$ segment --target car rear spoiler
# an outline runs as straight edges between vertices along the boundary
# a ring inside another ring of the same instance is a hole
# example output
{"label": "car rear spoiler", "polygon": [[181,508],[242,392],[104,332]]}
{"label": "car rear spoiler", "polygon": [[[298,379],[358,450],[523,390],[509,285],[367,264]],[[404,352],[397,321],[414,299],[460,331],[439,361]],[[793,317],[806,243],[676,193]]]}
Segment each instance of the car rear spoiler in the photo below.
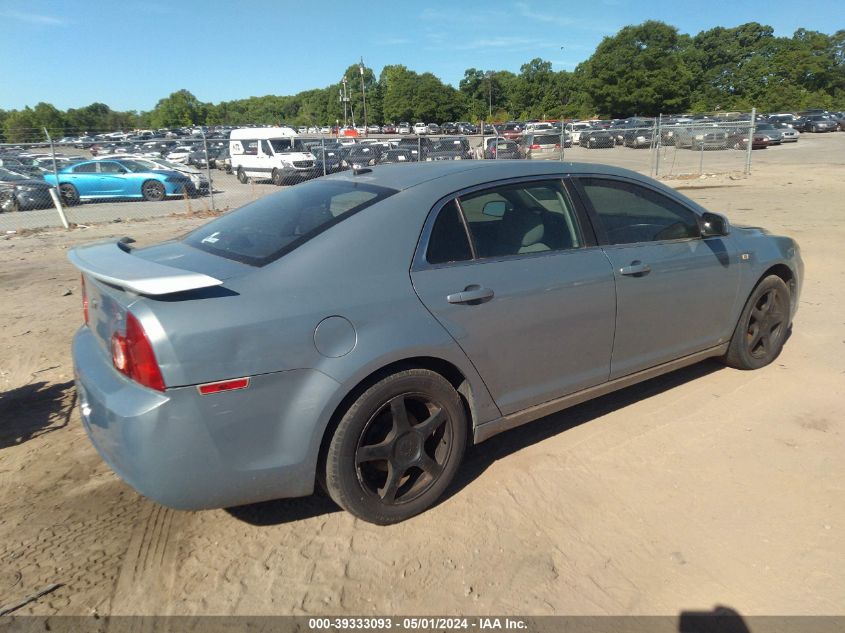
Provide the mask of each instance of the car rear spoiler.
{"label": "car rear spoiler", "polygon": [[68,254],[69,261],[86,275],[107,283],[141,295],[158,296],[220,285],[222,281],[204,274],[193,272],[162,264],[132,255],[130,244],[132,240],[125,237],[120,240],[97,243],[72,249]]}

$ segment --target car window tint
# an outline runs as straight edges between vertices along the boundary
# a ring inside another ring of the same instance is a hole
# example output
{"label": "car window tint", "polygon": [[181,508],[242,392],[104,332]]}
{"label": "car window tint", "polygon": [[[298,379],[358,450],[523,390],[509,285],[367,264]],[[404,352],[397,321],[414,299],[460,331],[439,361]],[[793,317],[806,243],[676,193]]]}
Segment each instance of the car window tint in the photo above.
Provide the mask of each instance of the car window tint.
{"label": "car window tint", "polygon": [[433,226],[427,252],[427,261],[432,264],[437,264],[470,260],[472,256],[468,237],[455,202],[451,201],[441,209]]}
{"label": "car window tint", "polygon": [[621,244],[654,241],[695,238],[700,237],[700,230],[696,215],[679,203],[650,189],[630,183],[611,180],[584,178],[581,182],[586,195],[600,219],[610,244]]}
{"label": "car window tint", "polygon": [[582,243],[576,218],[559,180],[503,186],[460,197],[460,203],[466,217],[479,257],[495,257],[578,248]]}
{"label": "car window tint", "polygon": [[293,250],[313,237],[361,210],[393,194],[396,190],[353,182],[319,180],[301,184],[261,198],[201,227],[186,236],[184,241],[190,245],[217,255],[255,266],[262,266]]}
{"label": "car window tint", "polygon": [[117,173],[121,173],[123,170],[122,166],[118,163],[109,161],[100,163],[100,173],[110,173],[112,174]]}
{"label": "car window tint", "polygon": [[76,166],[73,170],[73,173],[94,173],[97,171],[97,167],[96,163],[87,163]]}

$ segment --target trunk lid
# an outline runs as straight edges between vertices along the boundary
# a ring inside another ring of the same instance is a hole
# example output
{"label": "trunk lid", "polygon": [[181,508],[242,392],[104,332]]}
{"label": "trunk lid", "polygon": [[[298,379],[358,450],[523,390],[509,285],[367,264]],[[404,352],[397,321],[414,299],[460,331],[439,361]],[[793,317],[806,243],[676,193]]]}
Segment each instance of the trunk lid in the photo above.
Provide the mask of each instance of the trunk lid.
{"label": "trunk lid", "polygon": [[127,311],[143,296],[171,299],[179,294],[220,286],[227,280],[254,270],[251,266],[225,259],[193,248],[177,240],[142,249],[132,249],[129,237],[75,248],[68,253],[68,259],[81,271],[88,308],[88,325],[106,354],[111,355],[111,334],[124,328]]}

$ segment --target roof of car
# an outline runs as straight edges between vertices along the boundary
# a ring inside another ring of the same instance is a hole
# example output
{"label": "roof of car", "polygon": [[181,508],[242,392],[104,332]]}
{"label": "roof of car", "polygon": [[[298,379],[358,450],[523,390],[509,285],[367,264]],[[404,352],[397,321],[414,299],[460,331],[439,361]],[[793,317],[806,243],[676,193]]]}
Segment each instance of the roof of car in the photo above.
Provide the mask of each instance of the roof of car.
{"label": "roof of car", "polygon": [[638,173],[629,170],[602,164],[547,161],[510,160],[469,160],[465,161],[437,161],[375,166],[366,170],[340,172],[326,178],[368,183],[403,190],[434,180],[461,174],[466,175],[467,185],[517,177],[583,173],[612,175],[642,178]]}

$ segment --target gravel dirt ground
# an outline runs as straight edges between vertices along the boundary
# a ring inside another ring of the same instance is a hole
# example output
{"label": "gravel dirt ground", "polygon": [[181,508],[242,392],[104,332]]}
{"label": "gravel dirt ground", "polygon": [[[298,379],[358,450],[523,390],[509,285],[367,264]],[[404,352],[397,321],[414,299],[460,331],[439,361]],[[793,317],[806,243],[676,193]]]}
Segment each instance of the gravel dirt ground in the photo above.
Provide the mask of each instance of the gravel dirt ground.
{"label": "gravel dirt ground", "polygon": [[129,233],[143,245],[178,235],[206,221],[197,217],[171,217],[104,225],[68,232],[55,230],[0,239],[0,538],[0,605],[10,605],[54,582],[62,587],[17,611],[21,614],[676,614],[725,604],[742,614],[845,614],[845,277],[845,134],[824,141],[831,150],[789,161],[786,151],[757,159],[752,178],[717,177],[670,182],[713,210],[725,212],[735,223],[762,225],[798,239],[806,265],[806,280],[792,335],[778,361],[757,372],[741,372],[708,362],[656,379],[508,432],[470,450],[455,485],[442,503],[422,516],[384,529],[355,520],[322,497],[278,501],[236,509],[190,513],[169,510],[140,497],[107,469],[83,433],[76,407],[68,345],[81,320],[78,275],[66,260],[67,249],[85,242]]}

